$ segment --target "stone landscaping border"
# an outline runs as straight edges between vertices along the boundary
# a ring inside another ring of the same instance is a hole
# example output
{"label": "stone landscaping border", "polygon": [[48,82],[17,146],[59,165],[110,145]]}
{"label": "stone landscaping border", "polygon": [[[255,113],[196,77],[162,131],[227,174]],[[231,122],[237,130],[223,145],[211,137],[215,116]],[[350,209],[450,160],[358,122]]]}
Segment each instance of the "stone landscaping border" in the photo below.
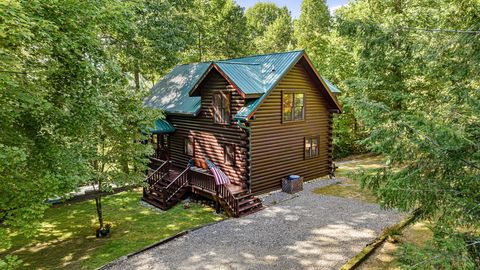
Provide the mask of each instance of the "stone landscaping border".
{"label": "stone landscaping border", "polygon": [[356,268],[376,250],[387,238],[390,234],[391,229],[401,230],[411,223],[419,214],[416,209],[411,215],[403,220],[399,223],[390,227],[386,228],[382,234],[370,243],[355,256],[352,258],[339,269],[342,270],[351,270]]}

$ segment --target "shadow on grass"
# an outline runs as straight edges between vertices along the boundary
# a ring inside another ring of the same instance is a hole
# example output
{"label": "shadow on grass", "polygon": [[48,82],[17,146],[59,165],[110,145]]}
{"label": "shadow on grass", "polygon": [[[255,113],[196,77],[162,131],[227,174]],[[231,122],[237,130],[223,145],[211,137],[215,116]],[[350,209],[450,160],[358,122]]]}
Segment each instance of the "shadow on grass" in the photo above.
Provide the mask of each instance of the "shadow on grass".
{"label": "shadow on grass", "polygon": [[94,269],[110,261],[187,229],[223,219],[225,217],[214,214],[213,209],[196,204],[191,204],[186,210],[181,203],[169,211],[161,212],[140,205],[141,190],[124,192],[106,197],[103,203],[105,223],[112,223],[112,233],[110,237],[99,239],[95,237],[95,229],[98,228],[94,201],[87,201],[48,209],[39,231],[34,237],[28,239],[20,235],[13,235],[13,246],[4,253],[16,255],[25,262],[23,267],[29,269],[53,269],[67,267],[71,269]]}

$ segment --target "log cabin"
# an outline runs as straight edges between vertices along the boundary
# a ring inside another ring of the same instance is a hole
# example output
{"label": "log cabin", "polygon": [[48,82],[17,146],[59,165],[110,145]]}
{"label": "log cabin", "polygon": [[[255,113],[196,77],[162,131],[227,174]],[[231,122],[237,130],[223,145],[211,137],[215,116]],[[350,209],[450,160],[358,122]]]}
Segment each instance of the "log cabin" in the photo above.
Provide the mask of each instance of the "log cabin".
{"label": "log cabin", "polygon": [[[340,92],[334,85],[320,76],[303,50],[252,56],[233,59],[178,65],[150,90],[150,94],[144,101],[145,106],[163,111],[167,117],[156,121],[152,132],[152,142],[156,150],[151,167],[147,174],[148,187],[144,189],[144,200],[165,210],[172,206],[187,192],[211,198],[230,215],[238,217],[262,209],[261,201],[255,195],[281,189],[282,178],[293,174],[302,176],[306,181],[328,175],[332,168],[332,126],[334,113],[342,113],[335,95]],[[230,184],[218,187],[204,164],[205,157],[216,164],[230,178]]]}

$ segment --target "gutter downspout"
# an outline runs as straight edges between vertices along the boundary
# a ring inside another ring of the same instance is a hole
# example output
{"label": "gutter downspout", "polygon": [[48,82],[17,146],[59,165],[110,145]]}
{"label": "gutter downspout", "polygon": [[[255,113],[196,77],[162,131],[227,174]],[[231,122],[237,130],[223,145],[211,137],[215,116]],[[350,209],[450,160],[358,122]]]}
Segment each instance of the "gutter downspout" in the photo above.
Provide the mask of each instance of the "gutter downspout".
{"label": "gutter downspout", "polygon": [[248,165],[247,166],[247,187],[248,193],[251,193],[251,158],[252,160],[251,151],[251,145],[252,147],[251,140],[251,128],[247,126],[239,120],[237,120],[237,124],[241,129],[245,130],[248,134],[248,149],[247,156],[248,154],[247,161]]}

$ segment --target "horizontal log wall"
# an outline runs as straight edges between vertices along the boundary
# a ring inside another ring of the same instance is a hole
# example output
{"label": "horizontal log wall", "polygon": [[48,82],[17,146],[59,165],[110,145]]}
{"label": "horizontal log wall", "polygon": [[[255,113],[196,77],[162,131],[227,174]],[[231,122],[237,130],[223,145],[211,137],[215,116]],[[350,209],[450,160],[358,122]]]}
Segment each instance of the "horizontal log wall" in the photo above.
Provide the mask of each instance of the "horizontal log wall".
{"label": "horizontal log wall", "polygon": [[[302,63],[298,62],[290,71],[259,107],[255,114],[254,120],[249,121],[252,129],[252,193],[262,193],[281,188],[281,179],[292,174],[304,176],[305,181],[327,175],[332,163],[332,115],[328,111],[328,104],[321,91],[320,86],[313,81]],[[305,121],[282,123],[282,90],[301,90],[305,95]],[[304,159],[304,140],[305,136],[320,136],[319,157]]]}
{"label": "horizontal log wall", "polygon": [[[196,117],[170,115],[168,119],[176,127],[176,132],[170,136],[170,140],[171,158],[174,165],[178,166],[185,167],[190,157],[184,154],[184,139],[192,136],[195,140],[194,146],[195,150],[195,157],[200,158],[208,158],[220,167],[229,177],[231,181],[240,186],[246,186],[247,170],[247,134],[233,121],[228,125],[222,125],[214,124],[213,119],[212,92],[219,90],[228,90],[231,95],[231,116],[235,115],[244,105],[244,100],[232,86],[216,71],[213,69],[199,89],[202,96],[202,104],[200,114]],[[224,164],[224,144],[235,144],[235,164]]]}

